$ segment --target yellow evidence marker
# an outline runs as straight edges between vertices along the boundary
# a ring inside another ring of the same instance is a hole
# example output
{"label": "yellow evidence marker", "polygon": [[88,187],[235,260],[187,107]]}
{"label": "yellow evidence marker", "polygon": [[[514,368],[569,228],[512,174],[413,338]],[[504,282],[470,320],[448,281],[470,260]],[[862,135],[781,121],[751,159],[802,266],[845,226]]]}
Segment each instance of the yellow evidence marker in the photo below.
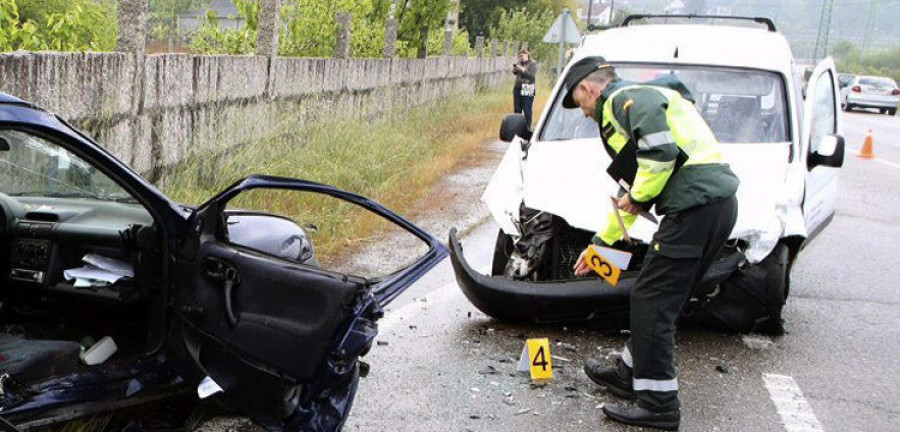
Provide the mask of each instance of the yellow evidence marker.
{"label": "yellow evidence marker", "polygon": [[[615,264],[612,259],[607,258],[601,254],[601,250],[595,245],[590,245],[585,259],[589,268],[590,268],[613,286],[617,285],[621,272],[620,267]],[[628,255],[628,260],[630,260],[630,254],[618,251],[617,252]],[[611,249],[603,248],[611,251]],[[627,268],[627,261],[625,265]]]}
{"label": "yellow evidence marker", "polygon": [[536,381],[552,379],[553,375],[552,368],[552,360],[550,351],[549,340],[546,338],[536,338],[527,340],[521,354],[517,370],[522,372],[526,371],[530,371],[531,379]]}

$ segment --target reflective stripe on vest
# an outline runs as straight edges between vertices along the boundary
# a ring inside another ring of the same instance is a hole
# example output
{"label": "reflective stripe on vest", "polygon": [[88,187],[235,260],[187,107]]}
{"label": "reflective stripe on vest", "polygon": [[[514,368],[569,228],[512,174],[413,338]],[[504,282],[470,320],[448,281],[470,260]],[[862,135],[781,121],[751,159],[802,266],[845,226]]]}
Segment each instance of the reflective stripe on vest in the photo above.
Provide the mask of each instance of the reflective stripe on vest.
{"label": "reflective stripe on vest", "polygon": [[[608,122],[614,126],[616,133],[606,142],[618,153],[630,137],[629,131],[624,130],[615,118],[612,102],[619,93],[626,90],[648,87],[660,92],[667,100],[666,120],[669,130],[646,135],[638,140],[637,144],[640,149],[647,149],[673,141],[689,157],[684,165],[691,165],[715,163],[721,163],[725,160],[717,147],[718,143],[712,131],[702,117],[694,104],[684,98],[676,91],[662,87],[639,85],[633,85],[624,87],[613,92],[603,104],[603,120]],[[663,172],[664,167],[653,167],[654,171]],[[616,135],[622,136],[617,139]]]}

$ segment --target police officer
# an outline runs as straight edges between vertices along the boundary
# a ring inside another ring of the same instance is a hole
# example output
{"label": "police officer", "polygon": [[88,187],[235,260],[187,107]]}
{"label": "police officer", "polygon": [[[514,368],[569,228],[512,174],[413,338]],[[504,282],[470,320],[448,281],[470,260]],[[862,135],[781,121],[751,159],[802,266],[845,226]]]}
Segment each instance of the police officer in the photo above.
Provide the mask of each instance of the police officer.
{"label": "police officer", "polygon": [[[599,56],[583,58],[573,65],[564,83],[567,91],[562,103],[565,108],[580,107],[586,117],[592,117],[599,124],[605,149],[613,159],[613,165],[622,167],[621,189],[617,205],[627,227],[633,223],[639,213],[655,205],[657,214],[664,216],[652,241],[630,296],[630,338],[615,366],[607,366],[589,359],[584,370],[591,379],[617,396],[637,400],[637,404],[606,404],[602,411],[612,420],[628,424],[673,430],[680,426],[680,406],[674,356],[675,323],[692,290],[705,272],[730,234],[737,217],[736,192],[739,182],[719,151],[716,138],[697,110],[687,89],[673,76],[656,81],[653,85],[628,83],[619,79],[613,66]],[[615,213],[610,213],[606,228],[594,236],[592,243],[609,246],[623,237]],[[576,262],[575,273],[582,276],[589,272],[584,251]]]}

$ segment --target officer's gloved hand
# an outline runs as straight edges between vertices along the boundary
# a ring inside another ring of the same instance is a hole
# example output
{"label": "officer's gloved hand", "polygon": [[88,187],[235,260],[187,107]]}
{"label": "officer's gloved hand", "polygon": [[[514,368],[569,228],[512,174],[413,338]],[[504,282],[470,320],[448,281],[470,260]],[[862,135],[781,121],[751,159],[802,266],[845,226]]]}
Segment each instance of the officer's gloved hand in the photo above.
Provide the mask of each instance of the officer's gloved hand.
{"label": "officer's gloved hand", "polygon": [[633,252],[636,248],[636,247],[642,243],[640,240],[632,239],[633,243],[629,243],[623,239],[615,242],[610,246],[615,249],[620,250],[627,252]]}

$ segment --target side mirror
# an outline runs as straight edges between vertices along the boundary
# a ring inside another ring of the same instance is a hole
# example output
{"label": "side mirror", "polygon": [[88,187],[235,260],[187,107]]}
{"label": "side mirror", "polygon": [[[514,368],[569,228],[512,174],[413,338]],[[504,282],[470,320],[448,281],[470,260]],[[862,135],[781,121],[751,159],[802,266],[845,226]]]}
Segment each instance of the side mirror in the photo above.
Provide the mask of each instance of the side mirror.
{"label": "side mirror", "polygon": [[502,121],[499,133],[500,140],[506,142],[510,142],[517,136],[527,141],[531,139],[533,133],[527,123],[524,114],[508,114]]}
{"label": "side mirror", "polygon": [[839,168],[843,165],[845,150],[845,142],[843,136],[839,135],[826,135],[822,140],[817,150],[810,154],[807,160],[808,169],[810,170],[816,166],[821,166]]}

